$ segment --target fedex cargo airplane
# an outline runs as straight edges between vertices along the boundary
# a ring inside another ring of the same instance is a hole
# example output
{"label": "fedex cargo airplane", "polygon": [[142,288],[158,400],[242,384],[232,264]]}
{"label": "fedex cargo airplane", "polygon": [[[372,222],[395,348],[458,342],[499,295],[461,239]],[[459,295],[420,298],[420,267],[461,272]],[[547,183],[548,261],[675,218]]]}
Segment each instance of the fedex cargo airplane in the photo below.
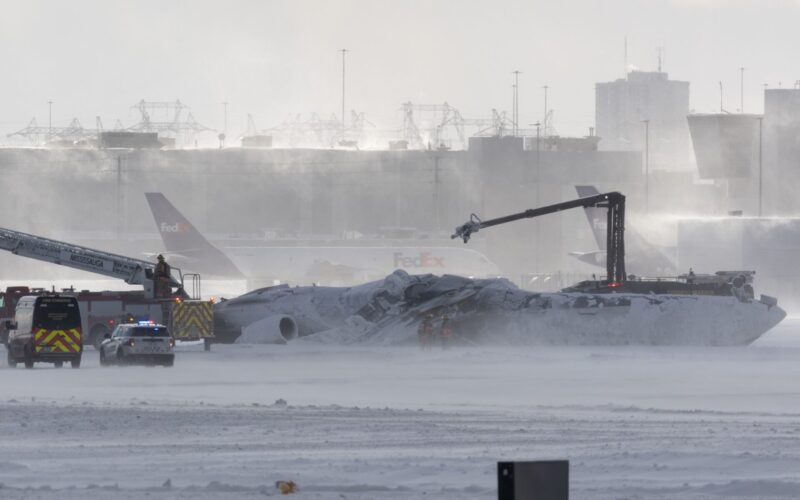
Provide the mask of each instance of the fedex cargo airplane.
{"label": "fedex cargo airplane", "polygon": [[214,247],[161,193],[146,193],[146,197],[166,249],[166,256],[184,270],[197,272],[206,277],[260,281],[274,280],[295,283],[353,284],[384,277],[401,268],[411,274],[450,274],[468,277],[495,277],[500,275],[500,269],[481,253],[464,247],[407,246],[247,246]]}
{"label": "fedex cargo airplane", "polygon": [[[674,275],[677,271],[676,265],[659,247],[649,242],[629,225],[625,231],[625,249],[626,269],[629,274],[650,277]],[[590,252],[569,252],[583,262],[600,267],[605,268],[606,262],[606,229],[607,221],[605,208],[588,207],[584,210],[598,246],[599,250]],[[594,186],[575,186],[580,198],[601,194]]]}

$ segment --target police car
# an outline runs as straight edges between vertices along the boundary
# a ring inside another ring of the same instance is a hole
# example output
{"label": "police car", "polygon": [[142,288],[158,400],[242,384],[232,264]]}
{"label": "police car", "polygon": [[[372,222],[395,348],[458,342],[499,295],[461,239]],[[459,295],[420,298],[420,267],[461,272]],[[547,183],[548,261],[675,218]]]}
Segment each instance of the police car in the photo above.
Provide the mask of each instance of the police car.
{"label": "police car", "polygon": [[99,349],[100,365],[105,366],[113,364],[130,364],[134,363],[155,364],[166,366],[172,366],[174,362],[174,355],[173,350],[175,343],[166,326],[144,321],[130,324],[119,324],[110,335],[107,334]]}

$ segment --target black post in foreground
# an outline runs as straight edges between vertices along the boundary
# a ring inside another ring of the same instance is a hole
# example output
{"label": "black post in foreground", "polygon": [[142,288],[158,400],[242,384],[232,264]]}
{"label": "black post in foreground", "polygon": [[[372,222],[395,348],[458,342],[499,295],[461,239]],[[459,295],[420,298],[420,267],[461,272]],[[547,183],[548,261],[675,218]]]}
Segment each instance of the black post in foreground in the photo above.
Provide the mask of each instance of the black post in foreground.
{"label": "black post in foreground", "polygon": [[498,500],[568,500],[569,492],[569,463],[566,459],[557,461],[503,462],[498,462]]}

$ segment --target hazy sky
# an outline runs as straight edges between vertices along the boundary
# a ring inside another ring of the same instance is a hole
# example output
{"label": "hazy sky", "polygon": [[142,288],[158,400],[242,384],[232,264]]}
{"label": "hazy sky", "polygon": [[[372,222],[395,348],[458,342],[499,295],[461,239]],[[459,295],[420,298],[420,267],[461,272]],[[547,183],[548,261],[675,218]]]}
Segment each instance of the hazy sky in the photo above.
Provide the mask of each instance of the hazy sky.
{"label": "hazy sky", "polygon": [[800,1],[647,0],[469,1],[368,0],[360,1],[154,1],[72,0],[66,1],[0,0],[0,53],[4,65],[0,82],[0,142],[34,116],[47,125],[47,100],[54,100],[53,125],[64,125],[74,116],[91,127],[99,114],[108,129],[120,118],[126,126],[136,122],[139,114],[130,106],[141,99],[162,100],[180,99],[191,106],[199,123],[222,129],[224,101],[229,101],[229,133],[236,136],[245,129],[246,114],[252,112],[260,129],[275,125],[292,113],[339,114],[341,90],[341,48],[348,48],[348,109],[355,108],[383,128],[400,126],[398,109],[401,102],[432,103],[448,102],[470,117],[488,116],[492,108],[511,110],[512,70],[522,70],[520,88],[521,126],[540,119],[543,108],[543,85],[549,84],[555,127],[563,135],[584,135],[594,121],[594,83],[623,76],[623,38],[628,35],[628,62],[644,70],[655,70],[657,47],[665,47],[664,68],[672,78],[691,81],[692,108],[701,113],[719,109],[719,80],[725,83],[725,108],[735,111],[739,106],[739,67],[745,66],[745,111],[762,111],[761,84],[791,86],[799,77]]}

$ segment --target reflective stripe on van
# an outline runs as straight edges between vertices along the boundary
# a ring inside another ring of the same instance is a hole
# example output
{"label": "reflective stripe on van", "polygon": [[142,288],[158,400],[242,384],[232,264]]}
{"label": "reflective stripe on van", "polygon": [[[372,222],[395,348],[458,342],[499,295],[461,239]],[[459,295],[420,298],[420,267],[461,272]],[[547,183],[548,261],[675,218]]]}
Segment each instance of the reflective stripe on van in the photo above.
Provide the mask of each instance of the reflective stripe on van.
{"label": "reflective stripe on van", "polygon": [[49,330],[42,328],[34,332],[35,352],[42,352],[67,353],[76,353],[81,351],[81,328],[76,328],[65,330]]}

